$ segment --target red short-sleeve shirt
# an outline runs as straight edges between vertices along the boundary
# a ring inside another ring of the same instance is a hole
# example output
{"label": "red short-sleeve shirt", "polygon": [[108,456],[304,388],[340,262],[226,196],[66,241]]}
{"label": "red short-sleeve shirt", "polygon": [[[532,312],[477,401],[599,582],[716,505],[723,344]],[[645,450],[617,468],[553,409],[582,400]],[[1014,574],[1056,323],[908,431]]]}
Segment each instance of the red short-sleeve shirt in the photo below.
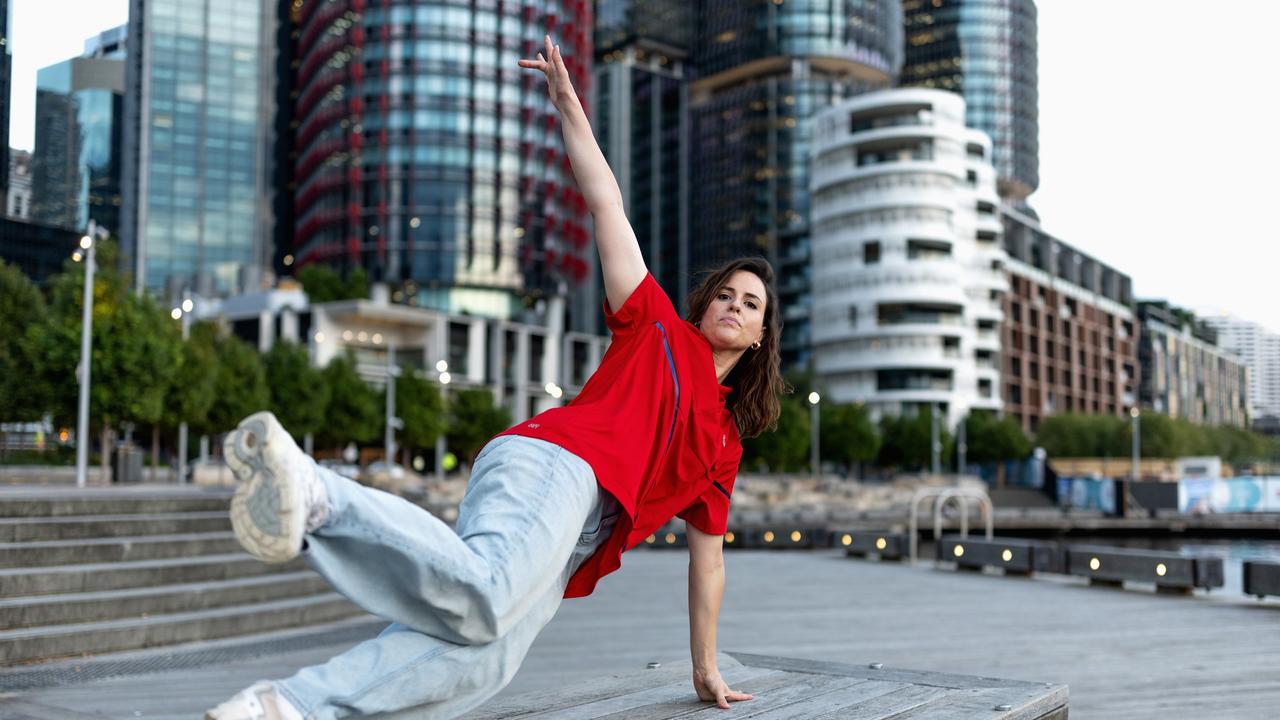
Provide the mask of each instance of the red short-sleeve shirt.
{"label": "red short-sleeve shirt", "polygon": [[724,403],[731,389],[718,383],[710,344],[695,326],[679,317],[672,303],[650,273],[645,278],[615,313],[604,303],[605,320],[614,337],[599,366],[572,403],[546,411],[499,434],[533,437],[553,442],[578,455],[592,467],[601,487],[616,497],[624,510],[607,542],[588,559],[570,580],[564,597],[589,595],[600,578],[621,566],[621,552],[634,547],[676,515],[708,534],[724,534],[730,499],[742,452],[737,425]]}

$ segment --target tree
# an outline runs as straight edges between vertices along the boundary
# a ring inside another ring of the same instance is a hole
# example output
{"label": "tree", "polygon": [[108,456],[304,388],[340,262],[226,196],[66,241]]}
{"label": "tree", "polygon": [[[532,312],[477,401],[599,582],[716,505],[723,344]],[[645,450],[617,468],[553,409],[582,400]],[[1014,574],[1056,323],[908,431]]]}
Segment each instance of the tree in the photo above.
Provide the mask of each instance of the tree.
{"label": "tree", "polygon": [[1129,419],[1108,415],[1067,414],[1050,416],[1041,422],[1035,441],[1052,457],[1123,457],[1129,454],[1130,434],[1128,428]]}
{"label": "tree", "polygon": [[166,412],[161,421],[168,427],[173,428],[185,421],[192,427],[203,427],[207,425],[207,416],[215,397],[218,365],[217,352],[214,342],[216,331],[213,326],[206,323],[199,323],[192,327],[189,339],[183,343],[166,406]]}
{"label": "tree", "polygon": [[334,357],[321,373],[322,381],[329,389],[329,400],[324,413],[324,422],[319,435],[321,442],[330,447],[339,449],[347,442],[368,442],[377,437],[383,421],[383,412],[380,396],[357,374],[355,357],[350,353]]}
{"label": "tree", "polygon": [[0,260],[0,421],[36,421],[44,414],[50,401],[50,391],[32,369],[34,362],[29,331],[41,332],[47,320],[47,311],[44,299],[37,287],[19,269]]}
{"label": "tree", "polygon": [[[428,380],[410,368],[406,367],[396,382],[395,403],[397,415],[405,424],[399,433],[401,445],[407,450],[432,446],[445,428],[444,408],[441,394],[436,383]],[[500,432],[504,427],[494,432]]]}
{"label": "tree", "polygon": [[1021,425],[1011,418],[998,418],[994,413],[979,411],[975,411],[965,418],[966,459],[971,462],[984,463],[1024,459],[1031,451],[1031,441],[1022,430]]}
{"label": "tree", "polygon": [[776,430],[743,441],[743,466],[757,468],[763,465],[773,472],[783,472],[791,470],[802,470],[808,467],[810,448],[810,424],[807,400],[792,394],[780,398],[780,413]]}
{"label": "tree", "polygon": [[820,406],[820,452],[823,459],[832,461],[847,468],[856,463],[869,462],[876,458],[880,445],[880,438],[863,404],[840,404],[825,402]]}
{"label": "tree", "polygon": [[278,340],[263,357],[265,376],[270,398],[269,407],[290,434],[298,438],[319,431],[324,425],[330,392],[320,370],[312,366],[308,350],[292,342]]}
{"label": "tree", "polygon": [[480,388],[451,391],[447,411],[447,422],[446,436],[449,447],[460,457],[469,460],[473,458],[488,440],[511,425],[511,417],[508,409],[496,405],[491,390]]}
{"label": "tree", "polygon": [[[877,463],[883,466],[895,466],[907,469],[921,469],[930,467],[932,460],[932,447],[931,415],[927,408],[922,408],[913,415],[881,418],[881,445]],[[948,454],[951,444],[951,437],[946,428],[945,419],[939,418],[939,436],[942,446],[940,459]]]}
{"label": "tree", "polygon": [[368,274],[361,268],[354,269],[343,278],[330,266],[318,264],[310,264],[298,271],[296,276],[311,302],[320,303],[341,300],[367,298],[369,294]]}
{"label": "tree", "polygon": [[248,415],[267,409],[271,400],[261,356],[253,347],[236,337],[227,335],[216,337],[215,345],[216,351],[215,396],[200,430],[207,434],[222,434],[235,428],[238,423]]}

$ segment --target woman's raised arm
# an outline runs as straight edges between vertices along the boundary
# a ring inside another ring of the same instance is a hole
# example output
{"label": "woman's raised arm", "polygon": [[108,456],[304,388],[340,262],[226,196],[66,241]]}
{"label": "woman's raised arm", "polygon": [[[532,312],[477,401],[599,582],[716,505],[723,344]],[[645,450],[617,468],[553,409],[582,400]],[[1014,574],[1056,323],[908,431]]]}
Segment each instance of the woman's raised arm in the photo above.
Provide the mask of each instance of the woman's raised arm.
{"label": "woman's raised arm", "polygon": [[553,45],[549,36],[544,36],[545,53],[539,53],[536,60],[519,60],[520,67],[539,70],[545,73],[551,100],[561,115],[564,141],[576,180],[595,222],[595,235],[602,266],[605,291],[611,309],[616,312],[644,278],[647,271],[635,234],[625,215],[620,189],[593,135],[589,122],[573,87],[558,46]]}

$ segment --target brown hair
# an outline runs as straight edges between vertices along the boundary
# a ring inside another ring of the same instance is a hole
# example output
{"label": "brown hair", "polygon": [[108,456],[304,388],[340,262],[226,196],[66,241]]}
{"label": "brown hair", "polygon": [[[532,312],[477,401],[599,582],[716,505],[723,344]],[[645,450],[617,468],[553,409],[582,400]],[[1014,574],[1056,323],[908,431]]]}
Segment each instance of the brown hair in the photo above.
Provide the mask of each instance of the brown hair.
{"label": "brown hair", "polygon": [[704,272],[705,276],[686,299],[686,320],[697,325],[719,289],[728,283],[734,273],[745,270],[758,276],[765,287],[766,293],[762,340],[760,349],[747,348],[723,383],[733,389],[726,400],[726,407],[732,412],[743,438],[755,437],[767,430],[774,431],[780,412],[780,395],[793,391],[782,377],[780,366],[781,314],[774,285],[774,272],[767,260],[758,256],[733,260]]}

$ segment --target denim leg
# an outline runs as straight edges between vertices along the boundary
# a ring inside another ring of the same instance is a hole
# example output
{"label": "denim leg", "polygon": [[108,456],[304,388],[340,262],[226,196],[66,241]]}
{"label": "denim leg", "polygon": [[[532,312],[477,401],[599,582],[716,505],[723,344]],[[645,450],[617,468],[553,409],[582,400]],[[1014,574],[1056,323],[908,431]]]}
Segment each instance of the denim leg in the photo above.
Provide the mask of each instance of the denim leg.
{"label": "denim leg", "polygon": [[282,693],[310,720],[388,713],[386,717],[443,720],[460,716],[490,698],[510,682],[539,632],[552,619],[562,600],[563,593],[573,572],[606,540],[621,508],[612,497],[602,491],[581,528],[567,563],[557,572],[548,573],[553,582],[529,604],[528,611],[495,641],[479,644],[458,644],[394,623],[376,638],[361,643],[321,665],[302,669],[289,679],[276,683]]}
{"label": "denim leg", "polygon": [[486,643],[501,637],[542,597],[569,560],[588,517],[601,494],[589,464],[553,443],[516,436],[502,436],[489,443],[478,457],[461,506],[456,531],[424,509],[391,494],[374,490],[322,469],[320,474],[329,495],[331,509],[325,525],[306,537],[305,558],[339,592],[368,611],[423,633],[458,644]]}

